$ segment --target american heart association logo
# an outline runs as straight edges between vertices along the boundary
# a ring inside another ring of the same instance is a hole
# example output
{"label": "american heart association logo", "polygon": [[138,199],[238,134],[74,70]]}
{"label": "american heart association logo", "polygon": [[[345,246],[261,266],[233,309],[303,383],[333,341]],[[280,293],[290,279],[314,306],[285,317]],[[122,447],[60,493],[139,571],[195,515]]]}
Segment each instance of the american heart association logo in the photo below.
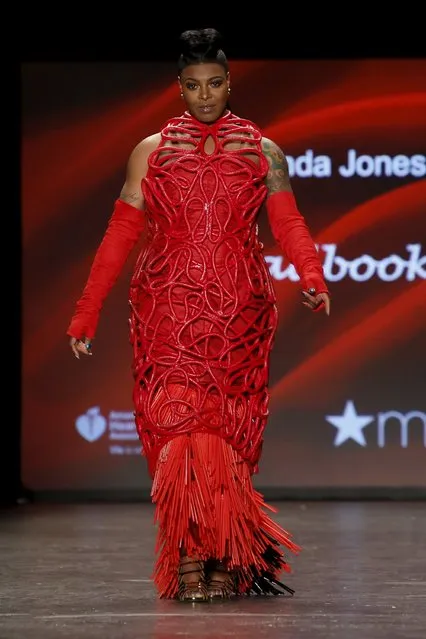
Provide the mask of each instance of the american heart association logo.
{"label": "american heart association logo", "polygon": [[81,415],[77,418],[75,423],[76,429],[81,436],[89,442],[93,442],[100,438],[105,433],[107,421],[105,417],[100,414],[100,407],[93,407],[87,410],[86,414]]}

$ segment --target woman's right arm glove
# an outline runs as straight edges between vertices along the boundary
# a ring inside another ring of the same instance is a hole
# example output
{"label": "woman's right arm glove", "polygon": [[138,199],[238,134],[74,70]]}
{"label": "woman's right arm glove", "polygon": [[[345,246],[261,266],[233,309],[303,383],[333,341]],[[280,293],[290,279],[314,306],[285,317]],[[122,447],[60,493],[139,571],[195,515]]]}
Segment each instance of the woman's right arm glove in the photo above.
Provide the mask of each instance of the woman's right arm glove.
{"label": "woman's right arm glove", "polygon": [[79,339],[86,337],[90,339],[94,337],[103,303],[118,277],[131,251],[139,239],[145,225],[144,212],[118,198],[117,199],[107,228],[101,243],[96,253],[86,285],[80,298],[76,304],[76,309],[67,331],[70,336]]}

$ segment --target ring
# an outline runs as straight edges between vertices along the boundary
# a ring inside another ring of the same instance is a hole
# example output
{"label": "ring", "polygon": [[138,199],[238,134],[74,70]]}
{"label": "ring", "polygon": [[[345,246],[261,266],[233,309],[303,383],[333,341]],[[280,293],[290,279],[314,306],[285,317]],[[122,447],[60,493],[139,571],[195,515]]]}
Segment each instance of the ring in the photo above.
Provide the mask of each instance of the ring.
{"label": "ring", "polygon": [[86,343],[85,346],[87,350],[90,350],[91,348],[91,343]]}
{"label": "ring", "polygon": [[315,296],[316,290],[315,288],[314,288],[309,288],[308,291],[309,294],[313,296],[314,294]]}

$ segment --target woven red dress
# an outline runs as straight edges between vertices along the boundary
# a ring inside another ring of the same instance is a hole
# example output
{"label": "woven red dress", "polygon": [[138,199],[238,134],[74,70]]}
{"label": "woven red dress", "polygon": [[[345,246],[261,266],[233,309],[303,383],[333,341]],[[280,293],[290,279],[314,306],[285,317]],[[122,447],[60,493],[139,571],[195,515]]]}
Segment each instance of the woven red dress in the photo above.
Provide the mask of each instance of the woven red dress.
{"label": "woven red dress", "polygon": [[[149,239],[139,258],[131,284],[131,338],[134,354],[136,426],[154,479],[152,497],[157,506],[159,533],[156,578],[160,594],[171,597],[176,593],[180,545],[184,546],[190,556],[226,558],[231,569],[238,571],[240,592],[246,591],[257,572],[277,572],[263,556],[270,550],[271,536],[292,550],[299,550],[261,510],[262,498],[252,489],[250,476],[257,468],[268,411],[268,361],[277,324],[277,311],[271,279],[258,236],[257,215],[266,195],[264,180],[269,166],[260,148],[261,132],[251,123],[228,112],[211,126],[200,122],[187,113],[168,122],[162,132],[162,143],[149,158],[149,169],[143,184]],[[210,135],[214,141],[214,150],[209,155],[204,148]]]}
{"label": "woven red dress", "polygon": [[[268,413],[268,381],[269,359],[277,325],[276,298],[258,234],[258,213],[267,196],[265,181],[269,166],[261,147],[262,134],[256,125],[227,111],[214,124],[202,124],[188,112],[165,123],[158,148],[149,157],[147,174],[142,183],[145,206],[144,213],[119,200],[67,334],[77,337],[93,337],[102,302],[140,234],[144,222],[148,238],[138,258],[130,288],[130,340],[133,348],[134,400],[136,426],[152,479],[152,495],[158,527],[157,560],[153,575],[160,597],[175,598],[178,588],[178,570],[181,548],[190,556],[222,560],[235,574],[235,594],[294,592],[277,580],[282,571],[290,571],[284,552],[300,550],[287,533],[266,514],[265,509],[276,512],[253,487],[252,475],[257,472]],[[317,252],[302,217],[294,207],[283,213],[291,194],[282,194],[281,198],[270,197],[268,212],[275,237],[297,269],[305,286],[326,291]]]}

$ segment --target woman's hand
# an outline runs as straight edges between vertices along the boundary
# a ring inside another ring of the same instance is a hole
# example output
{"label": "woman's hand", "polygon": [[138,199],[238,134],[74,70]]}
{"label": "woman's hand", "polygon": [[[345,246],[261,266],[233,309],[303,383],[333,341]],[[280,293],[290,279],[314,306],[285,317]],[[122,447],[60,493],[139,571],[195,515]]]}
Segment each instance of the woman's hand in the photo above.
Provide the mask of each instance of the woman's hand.
{"label": "woman's hand", "polygon": [[72,337],[70,340],[70,345],[73,352],[76,358],[80,359],[80,353],[87,355],[92,355],[91,348],[91,341],[89,338],[79,339]]}
{"label": "woman's hand", "polygon": [[316,293],[315,289],[308,289],[308,291],[302,291],[302,296],[305,298],[302,304],[314,311],[319,310],[323,308],[328,316],[330,313],[330,298],[329,294],[325,292],[317,294]]}

